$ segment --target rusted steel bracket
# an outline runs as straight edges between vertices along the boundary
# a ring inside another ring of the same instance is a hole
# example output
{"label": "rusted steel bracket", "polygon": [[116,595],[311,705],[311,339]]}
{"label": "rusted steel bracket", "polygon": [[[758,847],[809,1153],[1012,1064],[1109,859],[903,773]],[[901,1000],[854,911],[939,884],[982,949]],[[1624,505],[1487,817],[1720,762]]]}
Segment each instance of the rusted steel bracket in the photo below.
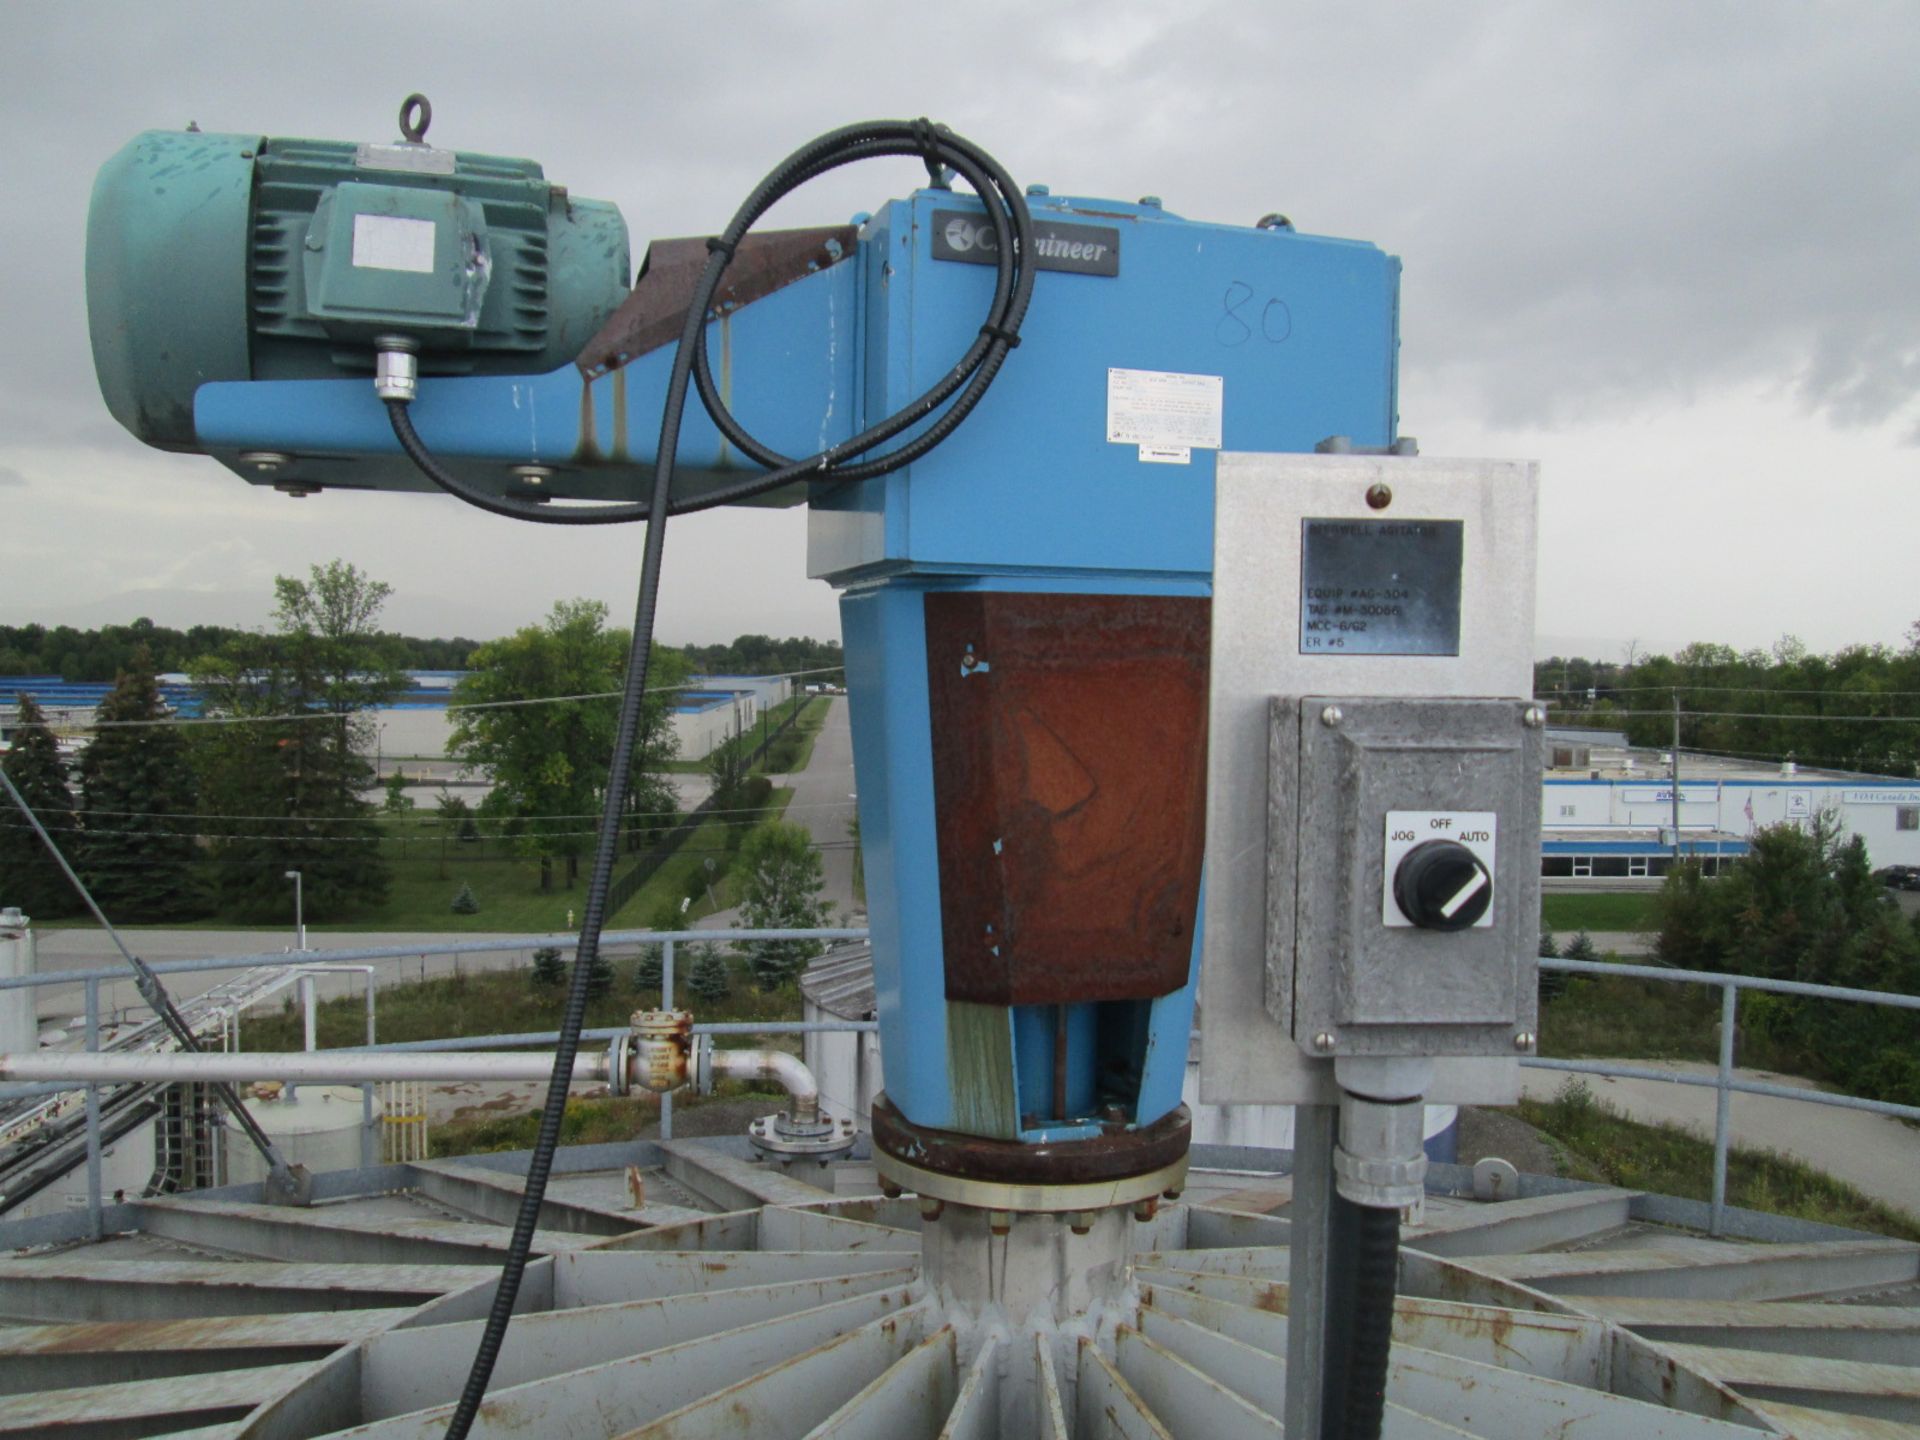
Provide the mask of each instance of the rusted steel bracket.
{"label": "rusted steel bracket", "polygon": [[[590,381],[678,339],[693,291],[710,256],[704,236],[655,240],[649,246],[632,292],[583,349],[575,364]],[[851,225],[748,234],[740,243],[715,295],[715,313],[732,311],[851,257],[856,249],[857,229]]]}

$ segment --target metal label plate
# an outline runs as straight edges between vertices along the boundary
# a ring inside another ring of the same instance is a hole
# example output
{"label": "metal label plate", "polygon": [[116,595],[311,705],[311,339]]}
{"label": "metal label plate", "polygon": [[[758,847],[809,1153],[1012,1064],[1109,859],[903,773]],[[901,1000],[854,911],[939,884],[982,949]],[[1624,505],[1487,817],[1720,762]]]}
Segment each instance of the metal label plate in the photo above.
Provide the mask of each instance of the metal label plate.
{"label": "metal label plate", "polygon": [[1311,518],[1302,521],[1299,653],[1339,652],[1384,655],[1458,655],[1460,651],[1463,542],[1463,522],[1437,519],[1375,520]]}
{"label": "metal label plate", "polygon": [[[1116,278],[1120,273],[1120,233],[1118,228],[1061,222],[1034,215],[1032,219],[1032,245],[1036,268]],[[997,238],[989,218],[981,211],[935,210],[931,235],[933,259],[991,265],[997,263]]]}

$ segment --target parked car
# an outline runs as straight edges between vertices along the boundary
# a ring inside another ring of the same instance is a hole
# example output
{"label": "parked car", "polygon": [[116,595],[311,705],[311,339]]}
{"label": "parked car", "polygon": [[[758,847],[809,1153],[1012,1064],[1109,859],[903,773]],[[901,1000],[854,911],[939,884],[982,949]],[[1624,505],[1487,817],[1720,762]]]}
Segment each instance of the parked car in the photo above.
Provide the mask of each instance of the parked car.
{"label": "parked car", "polygon": [[1886,886],[1891,888],[1920,891],[1920,867],[1905,865],[1889,865],[1873,872],[1873,877]]}

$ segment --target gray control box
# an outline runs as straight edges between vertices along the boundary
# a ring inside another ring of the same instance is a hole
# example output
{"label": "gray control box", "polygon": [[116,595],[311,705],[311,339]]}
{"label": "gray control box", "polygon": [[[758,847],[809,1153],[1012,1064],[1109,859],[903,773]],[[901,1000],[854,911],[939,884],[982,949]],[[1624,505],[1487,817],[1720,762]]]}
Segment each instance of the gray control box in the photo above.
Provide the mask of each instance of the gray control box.
{"label": "gray control box", "polygon": [[[1520,1091],[1515,1033],[1531,1024],[1532,983],[1519,950],[1537,947],[1538,804],[1537,735],[1521,722],[1532,684],[1537,468],[1521,461],[1224,452],[1217,459],[1203,952],[1199,1010],[1201,1099],[1210,1103],[1333,1103],[1335,1055],[1402,1053],[1435,1056],[1430,1103],[1511,1104]],[[1426,923],[1415,923],[1392,892],[1404,871],[1408,901]],[[1442,837],[1454,843],[1436,865],[1423,845]],[[1342,709],[1340,728],[1318,718],[1329,703]]]}
{"label": "gray control box", "polygon": [[1512,1055],[1518,1035],[1535,1029],[1542,712],[1528,701],[1434,697],[1320,697],[1272,701],[1269,734],[1266,918],[1266,1004],[1269,1015],[1316,1055]]}

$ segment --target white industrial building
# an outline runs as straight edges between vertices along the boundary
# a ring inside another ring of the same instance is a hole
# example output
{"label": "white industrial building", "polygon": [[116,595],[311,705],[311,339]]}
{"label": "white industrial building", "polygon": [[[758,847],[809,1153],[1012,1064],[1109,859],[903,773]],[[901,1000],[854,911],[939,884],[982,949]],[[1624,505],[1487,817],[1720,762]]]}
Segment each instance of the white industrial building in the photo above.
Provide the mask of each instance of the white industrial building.
{"label": "white industrial building", "polygon": [[[1683,856],[1698,860],[1709,874],[1748,852],[1753,833],[1783,823],[1810,824],[1815,816],[1830,813],[1847,833],[1861,837],[1873,867],[1920,864],[1920,782],[1806,767],[1791,762],[1765,763],[1683,751],[1679,757],[1678,848]],[[1654,883],[1670,869],[1675,846],[1673,766],[1668,752],[1627,748],[1624,735],[1569,730],[1552,733],[1542,796],[1542,876],[1548,881],[1618,886],[1622,882]]]}
{"label": "white industrial building", "polygon": [[702,760],[729,739],[753,731],[763,716],[793,695],[793,682],[786,677],[736,676],[696,676],[689,687],[681,692],[674,707],[673,728],[679,740],[679,759]]}

